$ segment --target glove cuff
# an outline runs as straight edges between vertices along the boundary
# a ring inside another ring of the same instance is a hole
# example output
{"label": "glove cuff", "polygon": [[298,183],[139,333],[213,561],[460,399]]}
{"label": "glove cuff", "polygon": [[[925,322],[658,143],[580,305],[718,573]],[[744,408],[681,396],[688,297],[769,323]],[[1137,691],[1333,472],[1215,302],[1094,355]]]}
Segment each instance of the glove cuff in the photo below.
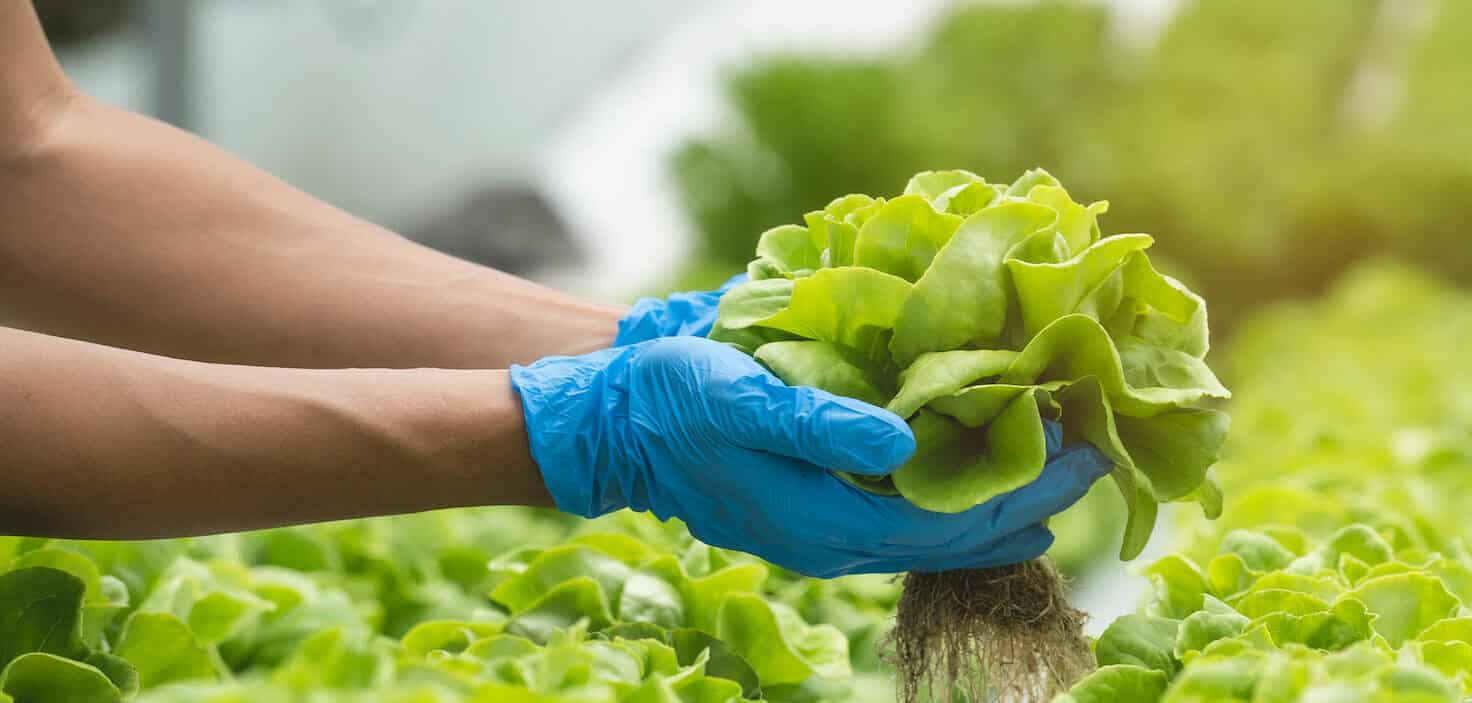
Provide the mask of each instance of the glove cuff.
{"label": "glove cuff", "polygon": [[607,382],[608,367],[622,367],[621,349],[606,349],[579,357],[548,357],[527,366],[513,365],[510,369],[511,384],[520,397],[531,455],[541,471],[544,483],[559,510],[589,518],[627,507],[628,503],[615,473],[625,462],[612,454],[618,444],[605,411],[611,395],[623,393]]}
{"label": "glove cuff", "polygon": [[619,321],[614,346],[626,346],[664,336],[663,321],[665,310],[665,301],[654,298],[643,298],[638,300],[623,318]]}
{"label": "glove cuff", "polygon": [[687,292],[673,294],[666,299],[646,298],[639,300],[619,323],[614,346],[625,346],[669,336],[708,336],[716,318],[720,292]]}

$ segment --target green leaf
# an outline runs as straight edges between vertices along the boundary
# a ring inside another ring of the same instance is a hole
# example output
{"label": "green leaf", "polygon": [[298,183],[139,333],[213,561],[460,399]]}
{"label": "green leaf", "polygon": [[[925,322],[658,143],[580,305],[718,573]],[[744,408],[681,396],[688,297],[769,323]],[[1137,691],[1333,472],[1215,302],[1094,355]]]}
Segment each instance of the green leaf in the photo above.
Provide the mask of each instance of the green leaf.
{"label": "green leaf", "polygon": [[1239,556],[1250,570],[1260,572],[1272,571],[1285,568],[1293,561],[1295,555],[1271,537],[1263,533],[1244,530],[1234,530],[1226,535],[1222,542],[1221,551]]}
{"label": "green leaf", "polygon": [[1206,306],[1202,299],[1179,282],[1156,271],[1146,256],[1139,254],[1127,259],[1121,272],[1122,298],[1107,325],[1111,334],[1118,338],[1135,338],[1146,344],[1179,351],[1197,358],[1204,358],[1209,348],[1209,341]]}
{"label": "green leaf", "polygon": [[15,703],[116,703],[123,700],[123,694],[104,673],[92,666],[48,653],[31,652],[14,659],[0,673],[0,691],[13,699]]}
{"label": "green leaf", "polygon": [[707,678],[694,678],[686,683],[675,688],[680,703],[741,703],[743,690],[737,682],[727,680],[723,678]]}
{"label": "green leaf", "polygon": [[900,374],[901,385],[898,393],[886,408],[907,419],[921,407],[940,397],[954,394],[963,388],[985,378],[997,376],[1006,370],[1016,356],[1015,352],[1000,350],[960,350],[945,352],[932,352],[921,355]]}
{"label": "green leaf", "polygon": [[1238,554],[1228,553],[1213,557],[1207,565],[1206,575],[1210,585],[1210,592],[1221,598],[1230,599],[1241,594],[1251,587],[1256,577],[1243,558]]}
{"label": "green leaf", "polygon": [[1149,478],[1156,500],[1163,502],[1181,499],[1205,484],[1207,470],[1216,463],[1230,424],[1229,416],[1216,410],[1181,409],[1169,411],[1147,418],[1136,418],[1120,415],[1115,418],[1118,437],[1136,467]]}
{"label": "green leaf", "polygon": [[1058,213],[1058,221],[1055,227],[1062,236],[1070,253],[1077,254],[1100,240],[1100,233],[1097,218],[1108,211],[1108,202],[1098,202],[1085,206],[1073,201],[1065,189],[1059,186],[1037,183],[1027,193],[1027,200],[1050,207]]}
{"label": "green leaf", "polygon": [[[499,622],[481,622],[438,620],[431,620],[416,624],[401,640],[405,653],[417,656],[423,656],[433,651],[441,651],[456,653],[464,651],[474,642],[500,633],[504,628],[504,624]],[[341,632],[340,628],[335,627],[333,631]]]}
{"label": "green leaf", "polygon": [[1339,569],[1346,556],[1366,567],[1378,566],[1393,559],[1393,550],[1390,544],[1374,529],[1366,525],[1358,524],[1343,527],[1311,553],[1295,561],[1291,568],[1302,573],[1313,573],[1317,571]]}
{"label": "green leaf", "polygon": [[993,347],[1002,334],[1013,297],[1004,276],[1004,256],[1012,246],[1027,236],[1052,224],[1057,215],[1052,209],[1029,203],[1008,203],[979,211],[963,222],[917,282],[894,326],[896,331],[889,347],[897,364],[906,366],[923,352],[953,350],[970,344]]}
{"label": "green leaf", "polygon": [[737,329],[730,329],[718,320],[707,338],[730,345],[751,356],[764,345],[775,342],[786,341],[795,341],[801,339],[795,335],[779,330],[754,326]]}
{"label": "green leaf", "polygon": [[1118,235],[1101,240],[1065,261],[1054,263],[1050,261],[1036,262],[1010,257],[1006,263],[1016,290],[1024,330],[1029,339],[1061,316],[1076,313],[1091,314],[1095,319],[1113,314],[1113,305],[1103,311],[1086,309],[1085,302],[1108,279],[1121,269],[1126,259],[1136,252],[1149,247],[1154,240],[1147,235]]}
{"label": "green leaf", "polygon": [[821,251],[815,243],[812,235],[807,228],[795,225],[783,225],[766,231],[760,237],[756,251],[758,259],[769,262],[785,275],[805,270],[812,271],[821,267]]}
{"label": "green leaf", "polygon": [[865,363],[858,354],[826,341],[806,340],[767,343],[756,350],[755,357],[787,384],[811,386],[839,395],[853,398],[881,407],[888,396],[877,384],[873,373],[865,368]]}
{"label": "green leaf", "polygon": [[1472,670],[1472,644],[1463,641],[1449,642],[1437,642],[1419,644],[1417,651],[1422,662],[1450,678],[1462,677],[1465,681]]}
{"label": "green leaf", "polygon": [[1331,575],[1323,574],[1312,576],[1284,571],[1277,571],[1265,574],[1258,578],[1249,590],[1249,593],[1261,590],[1278,589],[1296,591],[1311,595],[1326,601],[1333,601],[1343,592],[1343,584]]}
{"label": "green leaf", "polygon": [[[852,266],[858,226],[845,221],[840,217],[825,211],[808,212],[803,218],[815,243],[822,251],[822,265],[826,267]],[[858,196],[866,200],[868,196]]]}
{"label": "green leaf", "polygon": [[81,662],[99,670],[116,686],[125,698],[132,697],[138,692],[140,685],[138,673],[129,662],[118,656],[100,651],[93,651]]}
{"label": "green leaf", "polygon": [[1337,601],[1330,610],[1298,615],[1285,612],[1271,612],[1260,617],[1254,622],[1267,628],[1275,643],[1281,645],[1289,643],[1300,643],[1318,650],[1337,651],[1367,639],[1371,636],[1370,618],[1363,603],[1352,598]]}
{"label": "green leaf", "polygon": [[1215,641],[1238,636],[1248,627],[1251,621],[1246,617],[1234,612],[1230,613],[1216,613],[1199,611],[1189,614],[1181,624],[1172,650],[1176,660],[1185,660],[1189,654],[1201,651]]}
{"label": "green leaf", "polygon": [[907,183],[903,193],[907,195],[916,194],[933,201],[948,191],[974,183],[986,183],[981,176],[966,170],[938,170],[936,171],[925,171],[915,174]]}
{"label": "green leaf", "polygon": [[1059,181],[1047,171],[1041,168],[1028,169],[1012,183],[1005,192],[1007,196],[1019,198],[1025,197],[1038,186],[1057,187],[1061,185]]}
{"label": "green leaf", "polygon": [[999,384],[986,384],[965,388],[950,395],[941,395],[930,400],[926,407],[954,419],[969,428],[979,428],[991,424],[1020,394],[1046,391],[1057,386],[1052,384],[1040,386]]}
{"label": "green leaf", "polygon": [[1461,642],[1472,644],[1472,616],[1464,616],[1460,617],[1450,617],[1436,622],[1425,629],[1417,636],[1418,640],[1425,642]]}
{"label": "green leaf", "polygon": [[499,584],[490,595],[492,599],[510,609],[512,613],[520,613],[545,597],[554,587],[577,578],[591,579],[609,599],[615,601],[632,570],[621,561],[587,546],[573,544],[548,549],[536,556],[523,572]]}
{"label": "green leaf", "polygon": [[1183,623],[1179,620],[1142,615],[1125,615],[1115,620],[1099,638],[1095,645],[1095,654],[1101,666],[1118,665],[1135,665],[1160,671],[1172,677],[1181,667],[1174,654],[1179,629]]}
{"label": "green leaf", "polygon": [[955,187],[943,193],[932,201],[936,208],[963,217],[968,217],[993,203],[1000,194],[1002,189],[994,185],[977,182]]}
{"label": "green leaf", "polygon": [[919,195],[904,195],[887,202],[858,230],[853,265],[885,272],[914,283],[929,268],[938,251],[948,242],[962,222],[962,218],[950,214],[937,212],[926,198]]}
{"label": "green leaf", "polygon": [[[1063,316],[1046,327],[1027,344],[1002,378],[1002,383],[1025,384],[1058,380],[1072,381],[1091,376],[1096,378],[1117,412],[1131,417],[1149,417],[1171,409],[1189,406],[1210,398],[1223,398],[1229,395],[1200,360],[1181,353],[1154,347],[1116,345],[1097,321],[1084,315]],[[1179,362],[1184,365],[1161,371],[1151,364],[1171,365]]]}
{"label": "green leaf", "polygon": [[1160,615],[1177,620],[1186,618],[1203,609],[1205,602],[1206,585],[1204,576],[1194,564],[1179,555],[1170,555],[1155,562],[1145,569],[1144,573],[1153,583]]}
{"label": "green leaf", "polygon": [[[754,325],[776,314],[788,306],[793,294],[795,281],[780,278],[765,280],[751,280],[733,287],[722,296],[718,304],[719,329],[729,331],[740,330]],[[714,329],[710,338],[718,341],[728,341],[718,337]]]}
{"label": "green leaf", "polygon": [[780,310],[768,316],[754,320],[750,324],[784,331],[809,339],[822,340],[860,351],[870,349],[879,333],[892,327],[903,303],[912,286],[901,278],[870,269],[848,267],[823,269],[810,276],[793,282],[790,301]]}
{"label": "green leaf", "polygon": [[711,633],[718,632],[721,607],[729,597],[734,595],[755,593],[768,578],[767,568],[760,564],[747,563],[729,566],[699,578],[691,579],[681,584],[681,593],[687,608],[688,624],[695,628]]}
{"label": "green leaf", "polygon": [[690,628],[680,628],[670,631],[670,644],[676,651],[680,665],[691,666],[703,652],[706,657],[705,669],[708,676],[726,679],[739,684],[738,691],[749,698],[756,698],[760,692],[760,680],[756,672],[743,657],[724,642],[705,632]]}
{"label": "green leaf", "polygon": [[[686,621],[686,616],[684,600],[674,582],[684,578],[680,573],[671,574],[668,567],[662,575],[657,567],[650,567],[633,572],[625,582],[619,598],[616,615],[621,622],[646,622],[669,628],[678,627]],[[672,557],[666,557],[667,564],[678,573],[678,565]]]}
{"label": "green leaf", "polygon": [[811,626],[803,623],[797,614],[785,606],[765,601],[754,595],[737,594],[728,598],[721,607],[717,636],[750,663],[764,686],[775,684],[798,683],[812,676],[839,678],[851,675],[846,638],[835,628],[825,625]]}
{"label": "green leaf", "polygon": [[15,571],[35,567],[44,567],[64,571],[81,580],[84,585],[84,603],[104,603],[110,600],[103,592],[102,575],[92,560],[79,553],[57,547],[45,547],[24,553],[10,563],[8,571]]}
{"label": "green leaf", "polygon": [[1345,595],[1363,602],[1371,616],[1373,629],[1388,641],[1392,647],[1398,648],[1405,641],[1415,637],[1434,624],[1455,614],[1461,603],[1438,578],[1420,573],[1403,573],[1368,579]]}
{"label": "green leaf", "polygon": [[636,565],[660,557],[664,552],[634,536],[613,532],[590,532],[571,537],[567,543],[587,546],[630,565]]}
{"label": "green leaf", "polygon": [[272,680],[298,690],[371,688],[385,681],[392,665],[388,651],[368,639],[355,637],[340,628],[332,628],[318,633],[307,639],[289,660],[271,674]]}
{"label": "green leaf", "polygon": [[179,559],[161,575],[154,589],[139,606],[139,610],[171,613],[187,623],[194,636],[207,645],[217,644],[235,636],[252,626],[260,616],[276,607],[273,603],[257,596],[244,586],[245,575],[223,564],[208,565],[189,559]]}
{"label": "green leaf", "polygon": [[599,582],[588,576],[578,576],[558,583],[524,608],[519,609],[506,626],[506,632],[520,635],[537,642],[547,642],[556,631],[568,628],[585,619],[591,629],[598,630],[609,626],[614,620],[609,596]]}
{"label": "green leaf", "polygon": [[1120,340],[1118,350],[1124,377],[1129,387],[1137,389],[1163,389],[1168,397],[1184,396],[1182,400],[1172,401],[1178,405],[1190,404],[1206,399],[1229,399],[1230,394],[1202,359],[1182,351],[1129,340]]}
{"label": "green leaf", "polygon": [[1081,439],[1090,443],[1111,460],[1114,465],[1111,475],[1125,502],[1127,511],[1125,531],[1119,556],[1124,560],[1132,559],[1142,551],[1148,542],[1156,522],[1158,507],[1150,481],[1135,465],[1119,439],[1115,423],[1117,418],[1098,378],[1086,377],[1061,390],[1054,396],[1062,408],[1065,440],[1074,441]]}
{"label": "green leaf", "polygon": [[923,411],[910,422],[918,447],[916,453],[892,475],[896,487],[909,501],[926,510],[951,513],[960,512],[1033,481],[1041,474],[1046,456],[1045,439],[1036,401],[1032,393],[1023,393],[1014,399],[985,430],[972,429],[937,413]]}
{"label": "green leaf", "polygon": [[83,640],[82,607],[86,584],[71,573],[48,567],[29,567],[0,574],[0,669],[22,655],[34,652],[47,653],[70,659],[83,659],[89,652]]}
{"label": "green leaf", "polygon": [[170,613],[158,612],[136,612],[127,620],[115,652],[119,656],[125,659],[137,669],[140,686],[146,689],[170,682],[217,678],[219,674],[210,650],[197,639],[186,624]]}
{"label": "green leaf", "polygon": [[1284,589],[1264,589],[1251,592],[1239,599],[1234,605],[1237,610],[1249,618],[1257,619],[1277,613],[1300,616],[1327,611],[1330,607],[1325,601],[1313,595]]}
{"label": "green leaf", "polygon": [[1155,703],[1160,700],[1167,687],[1169,679],[1165,673],[1155,669],[1129,665],[1106,665],[1090,673],[1078,682],[1066,693],[1055,699],[1053,703],[1121,703],[1125,701],[1132,703]]}

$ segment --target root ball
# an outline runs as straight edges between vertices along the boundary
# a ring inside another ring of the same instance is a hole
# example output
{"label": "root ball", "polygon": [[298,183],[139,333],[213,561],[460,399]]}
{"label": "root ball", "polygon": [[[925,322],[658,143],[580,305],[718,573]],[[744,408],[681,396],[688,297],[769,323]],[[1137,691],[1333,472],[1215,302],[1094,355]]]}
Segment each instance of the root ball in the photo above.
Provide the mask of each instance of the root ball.
{"label": "root ball", "polygon": [[896,668],[901,702],[968,700],[977,703],[995,700],[1003,703],[1047,701],[1094,668],[1094,658],[1081,629],[1087,615],[1069,605],[1064,581],[1050,562],[1041,559],[1010,566],[931,573],[912,572],[905,576],[895,627],[885,641],[886,656]]}

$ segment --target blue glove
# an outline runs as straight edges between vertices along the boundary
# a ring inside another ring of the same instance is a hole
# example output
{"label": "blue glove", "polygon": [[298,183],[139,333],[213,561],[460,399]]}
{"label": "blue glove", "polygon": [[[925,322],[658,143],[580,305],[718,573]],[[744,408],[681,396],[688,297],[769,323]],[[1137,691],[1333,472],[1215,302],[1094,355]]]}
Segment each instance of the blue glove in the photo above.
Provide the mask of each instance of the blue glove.
{"label": "blue glove", "polygon": [[614,346],[624,346],[663,337],[680,336],[707,336],[717,318],[717,308],[720,297],[731,288],[747,280],[747,275],[743,273],[730,279],[716,291],[676,293],[665,299],[647,298],[639,300],[619,323]]}
{"label": "blue glove", "polygon": [[866,572],[932,571],[1001,565],[1033,559],[1046,551],[1054,538],[1041,522],[1078,500],[1111,466],[1089,445],[1061,448],[1061,430],[1051,422],[1047,434],[1050,459],[1038,481],[957,515],[923,511],[897,496],[878,496],[849,485],[827,469],[883,476],[904,462],[915,451],[915,438],[900,417],[867,404],[807,387],[788,387],[751,358],[727,346],[698,337],[673,337],[571,357],[552,357],[511,369],[512,383],[521,396],[531,452],[559,509],[589,518],[625,507],[684,520],[694,536],[709,544],[752,553],[784,567],[819,578]]}

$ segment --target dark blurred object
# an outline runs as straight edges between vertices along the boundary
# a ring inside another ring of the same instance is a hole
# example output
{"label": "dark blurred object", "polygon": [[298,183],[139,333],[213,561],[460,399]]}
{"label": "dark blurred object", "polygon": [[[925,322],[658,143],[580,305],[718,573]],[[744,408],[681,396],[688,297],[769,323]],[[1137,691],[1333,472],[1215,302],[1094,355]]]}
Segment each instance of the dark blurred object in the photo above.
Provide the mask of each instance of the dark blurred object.
{"label": "dark blurred object", "polygon": [[[1472,251],[1460,229],[1472,216],[1472,44],[1472,2],[1406,0],[1184,1],[1156,44],[1140,49],[1117,42],[1109,12],[1095,3],[1053,0],[1020,5],[966,4],[943,19],[919,50],[866,59],[790,56],[761,61],[731,76],[727,90],[740,122],[714,136],[687,144],[673,158],[676,185],[699,232],[700,271],[732,268],[747,259],[760,232],[848,192],[896,193],[915,170],[963,167],[1004,182],[1034,164],[1051,170],[1081,199],[1112,201],[1102,225],[1110,232],[1148,232],[1158,237],[1157,251],[1211,301],[1214,331],[1227,330],[1238,313],[1265,300],[1316,293],[1353,262],[1380,253],[1397,254],[1472,282]],[[1366,75],[1391,84],[1384,90],[1363,94]],[[1413,21],[1418,11],[1430,11],[1425,24]]]}
{"label": "dark blurred object", "polygon": [[566,226],[539,193],[530,187],[517,185],[495,185],[481,188],[454,206],[419,223],[399,230],[412,239],[443,252],[509,273],[523,274],[579,261],[580,254]]}
{"label": "dark blurred object", "polygon": [[136,20],[141,3],[136,0],[35,0],[34,4],[46,34],[55,47],[71,47],[118,30]]}

